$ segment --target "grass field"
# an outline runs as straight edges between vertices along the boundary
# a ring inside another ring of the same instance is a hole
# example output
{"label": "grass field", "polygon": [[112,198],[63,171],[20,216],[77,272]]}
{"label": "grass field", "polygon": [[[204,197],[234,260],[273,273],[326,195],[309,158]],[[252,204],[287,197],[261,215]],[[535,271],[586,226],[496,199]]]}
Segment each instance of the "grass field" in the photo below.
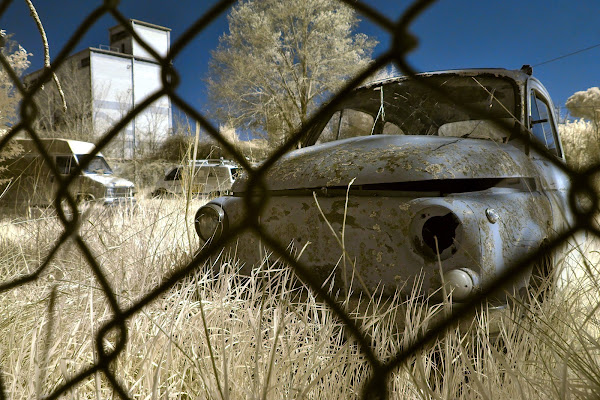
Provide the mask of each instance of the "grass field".
{"label": "grass field", "polygon": [[[290,270],[277,264],[261,266],[261,272],[245,280],[235,274],[236,261],[223,256],[217,263],[222,272],[216,279],[207,267],[173,288],[127,321],[129,336],[125,348],[111,368],[134,399],[359,399],[361,388],[371,374],[368,362],[333,314],[307,291],[295,284]],[[578,273],[551,299],[541,304],[524,304],[492,314],[482,310],[470,325],[448,331],[445,337],[412,357],[409,363],[394,371],[389,381],[390,398],[426,399],[525,399],[600,398],[600,323],[596,248],[594,244],[585,251],[590,262],[578,261]],[[99,328],[112,317],[106,297],[79,249],[69,241],[36,280],[0,294],[0,364],[3,391],[12,399],[40,398],[52,393],[58,386],[98,360],[94,341]],[[80,231],[106,275],[122,307],[127,308],[165,279],[171,272],[190,261],[198,245],[191,221],[200,202],[190,204],[187,213],[184,201],[141,199],[134,214],[120,209],[94,208],[85,216]],[[404,347],[446,310],[441,306],[392,299],[367,301],[363,298],[359,313],[352,313],[372,339],[371,344],[382,361]],[[3,282],[34,272],[47,255],[62,230],[60,222],[49,214],[39,213],[35,218],[7,217],[0,223],[0,269]],[[105,376],[99,372],[82,381],[64,396],[70,399],[105,399],[117,396]],[[108,338],[103,345],[108,350],[115,344]],[[350,312],[357,305],[345,303]],[[264,275],[270,276],[266,286]]]}

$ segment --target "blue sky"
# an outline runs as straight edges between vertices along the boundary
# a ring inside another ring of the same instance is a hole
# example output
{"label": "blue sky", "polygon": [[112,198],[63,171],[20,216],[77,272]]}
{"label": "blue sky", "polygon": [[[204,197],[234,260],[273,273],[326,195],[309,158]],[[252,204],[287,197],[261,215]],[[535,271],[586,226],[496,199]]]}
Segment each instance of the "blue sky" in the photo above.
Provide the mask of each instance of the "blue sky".
{"label": "blue sky", "polygon": [[[544,83],[558,106],[563,106],[569,96],[575,92],[600,85],[600,26],[599,20],[600,3],[596,0],[562,1],[550,0],[442,0],[435,3],[414,22],[410,31],[419,37],[419,47],[409,55],[409,61],[415,69],[422,71],[477,67],[500,67],[516,69],[525,64],[534,65],[534,74]],[[175,66],[182,77],[178,93],[200,111],[205,110],[204,79],[211,51],[217,47],[219,36],[227,31],[226,14],[222,14],[175,60]],[[171,28],[172,43],[216,2],[207,0],[121,0],[119,9],[126,17],[145,21]],[[84,18],[103,1],[97,0],[33,0],[46,29],[52,55],[56,55]],[[30,72],[43,66],[43,51],[39,35],[24,0],[14,0],[0,20],[0,27],[10,33],[32,54]],[[108,28],[117,24],[111,16],[103,16],[80,41],[75,51],[108,43]],[[374,0],[366,2],[390,18],[397,19],[411,2],[404,0],[393,1]],[[375,55],[382,52],[390,46],[390,36],[364,17],[357,30],[375,37],[380,43],[375,50]],[[535,65],[583,49],[598,45],[590,50],[539,66]]]}

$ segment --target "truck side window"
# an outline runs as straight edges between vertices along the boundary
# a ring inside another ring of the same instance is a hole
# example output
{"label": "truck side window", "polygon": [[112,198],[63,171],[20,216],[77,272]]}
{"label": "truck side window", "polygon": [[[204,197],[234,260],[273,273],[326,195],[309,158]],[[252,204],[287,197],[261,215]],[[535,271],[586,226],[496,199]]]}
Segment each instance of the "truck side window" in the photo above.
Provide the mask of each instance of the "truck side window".
{"label": "truck side window", "polygon": [[164,180],[167,181],[181,180],[180,179],[180,168],[175,168],[166,176]]}
{"label": "truck side window", "polygon": [[63,175],[67,175],[71,173],[71,167],[76,165],[75,161],[73,156],[56,156],[56,162],[59,173]]}
{"label": "truck side window", "polygon": [[552,154],[559,156],[555,140],[554,126],[552,123],[551,115],[549,107],[545,100],[534,91],[531,91],[530,104],[531,109],[530,114],[530,125],[532,132],[536,139],[546,146]]}

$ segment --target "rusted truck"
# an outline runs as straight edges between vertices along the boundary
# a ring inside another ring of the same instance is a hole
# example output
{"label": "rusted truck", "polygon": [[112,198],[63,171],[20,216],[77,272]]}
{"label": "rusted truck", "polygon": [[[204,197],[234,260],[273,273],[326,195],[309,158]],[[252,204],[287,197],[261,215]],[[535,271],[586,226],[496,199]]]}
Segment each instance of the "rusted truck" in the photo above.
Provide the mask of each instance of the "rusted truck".
{"label": "rusted truck", "polygon": [[[263,180],[267,189],[266,203],[260,216],[260,225],[270,235],[299,256],[299,260],[321,283],[347,290],[353,281],[355,293],[366,291],[390,295],[398,291],[409,296],[416,281],[422,296],[440,297],[443,292],[451,292],[452,301],[462,302],[506,268],[538,249],[573,223],[568,198],[570,181],[559,165],[565,161],[552,100],[543,85],[525,67],[519,70],[475,69],[422,73],[415,79],[401,77],[370,83],[355,90],[309,130],[300,149],[290,152],[272,165]],[[195,215],[196,230],[203,244],[227,234],[246,214],[244,196],[254,195],[245,176],[234,183],[233,195],[218,198],[201,207]],[[240,273],[247,274],[266,257],[277,258],[253,232],[246,232],[230,240],[229,245],[242,261]],[[532,271],[535,276],[552,274],[556,257],[549,255],[515,279],[507,290],[517,292],[531,284]],[[542,146],[543,152],[533,146],[522,135],[527,135]]]}

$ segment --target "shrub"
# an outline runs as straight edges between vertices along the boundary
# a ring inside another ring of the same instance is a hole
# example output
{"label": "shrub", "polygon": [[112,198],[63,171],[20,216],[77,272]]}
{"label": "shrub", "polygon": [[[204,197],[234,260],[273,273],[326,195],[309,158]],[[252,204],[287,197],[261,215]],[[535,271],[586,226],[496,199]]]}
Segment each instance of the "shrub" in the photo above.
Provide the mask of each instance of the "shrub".
{"label": "shrub", "polygon": [[600,162],[600,155],[597,150],[598,148],[594,127],[591,122],[580,119],[581,120],[569,121],[559,125],[559,129],[567,163],[572,168],[577,171],[584,169],[592,165]]}
{"label": "shrub", "polygon": [[188,153],[188,149],[192,142],[190,137],[186,135],[182,134],[176,134],[168,137],[162,144],[159,151],[154,156],[154,158],[167,160],[173,162],[178,162],[186,157]]}
{"label": "shrub", "polygon": [[164,177],[165,170],[174,163],[163,160],[156,160],[149,158],[144,159],[127,160],[115,161],[110,161],[116,175],[122,178],[132,181],[135,185],[138,191],[153,188],[153,187],[159,179]]}

